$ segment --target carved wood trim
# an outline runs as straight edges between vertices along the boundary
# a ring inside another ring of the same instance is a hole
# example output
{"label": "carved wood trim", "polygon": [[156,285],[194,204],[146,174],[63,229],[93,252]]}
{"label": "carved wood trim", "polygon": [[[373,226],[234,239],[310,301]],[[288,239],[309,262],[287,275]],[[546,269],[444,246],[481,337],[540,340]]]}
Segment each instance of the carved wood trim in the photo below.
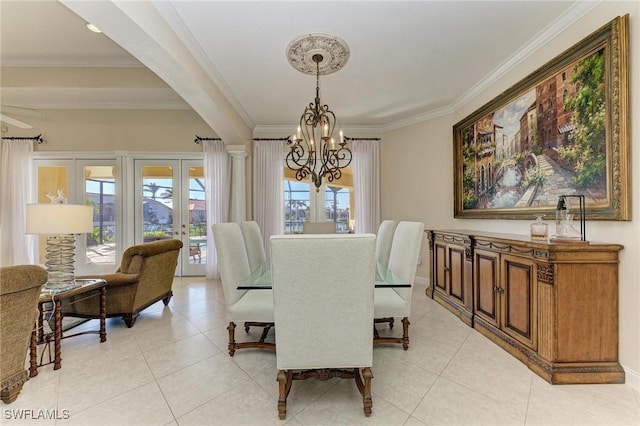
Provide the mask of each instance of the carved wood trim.
{"label": "carved wood trim", "polygon": [[537,274],[537,278],[538,282],[543,282],[552,285],[554,284],[554,268],[552,264],[542,264],[536,263]]}

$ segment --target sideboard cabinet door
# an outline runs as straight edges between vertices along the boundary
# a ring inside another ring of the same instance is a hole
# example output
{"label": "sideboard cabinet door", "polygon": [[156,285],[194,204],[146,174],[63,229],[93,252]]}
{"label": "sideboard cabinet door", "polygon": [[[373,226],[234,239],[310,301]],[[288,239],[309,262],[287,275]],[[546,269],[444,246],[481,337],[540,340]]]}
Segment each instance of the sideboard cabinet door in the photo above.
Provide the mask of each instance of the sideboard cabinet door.
{"label": "sideboard cabinet door", "polygon": [[502,288],[500,292],[503,311],[501,329],[515,339],[533,349],[537,349],[537,310],[536,306],[537,300],[536,265],[533,260],[521,257],[502,254],[501,258],[502,280]]}
{"label": "sideboard cabinet door", "polygon": [[454,235],[444,236],[440,234],[430,234],[431,244],[431,278],[432,286],[427,289],[427,295],[431,296],[452,312],[456,314],[468,325],[472,325],[472,275],[470,243],[469,237]]}
{"label": "sideboard cabinet door", "polygon": [[499,281],[499,254],[489,251],[476,249],[474,253],[474,303],[475,315],[495,327],[499,327],[499,317],[498,302],[500,294],[498,285]]}

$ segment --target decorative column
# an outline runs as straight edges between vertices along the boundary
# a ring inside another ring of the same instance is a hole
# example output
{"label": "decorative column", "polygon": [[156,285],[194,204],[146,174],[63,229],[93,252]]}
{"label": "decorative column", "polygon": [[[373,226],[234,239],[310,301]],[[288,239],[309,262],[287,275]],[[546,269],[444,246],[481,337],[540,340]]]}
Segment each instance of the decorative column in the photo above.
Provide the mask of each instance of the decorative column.
{"label": "decorative column", "polygon": [[246,173],[245,160],[248,156],[245,145],[227,145],[227,150],[232,158],[231,193],[230,198],[230,211],[229,222],[241,222],[246,220]]}

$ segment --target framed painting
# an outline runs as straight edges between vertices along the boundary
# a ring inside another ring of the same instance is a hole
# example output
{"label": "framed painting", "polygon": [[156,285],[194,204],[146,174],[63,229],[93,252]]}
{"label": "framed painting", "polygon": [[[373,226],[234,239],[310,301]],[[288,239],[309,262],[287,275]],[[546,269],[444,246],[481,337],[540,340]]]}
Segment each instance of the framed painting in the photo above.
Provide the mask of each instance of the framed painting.
{"label": "framed painting", "polygon": [[617,220],[631,220],[630,201],[629,50],[628,15],[616,18],[555,58],[455,125],[453,129],[454,153],[454,214],[456,218],[517,219],[530,219],[537,215],[554,216],[559,195],[585,195],[586,219]]}

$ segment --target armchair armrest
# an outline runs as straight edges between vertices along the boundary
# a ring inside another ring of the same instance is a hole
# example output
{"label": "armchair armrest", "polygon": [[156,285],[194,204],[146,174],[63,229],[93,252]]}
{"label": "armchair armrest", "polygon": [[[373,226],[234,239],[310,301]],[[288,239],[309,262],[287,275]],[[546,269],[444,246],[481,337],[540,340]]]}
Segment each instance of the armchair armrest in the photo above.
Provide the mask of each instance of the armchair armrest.
{"label": "armchair armrest", "polygon": [[140,274],[111,273],[113,274],[79,276],[75,278],[80,279],[89,279],[93,278],[104,279],[110,287],[120,286],[133,284],[139,281]]}

